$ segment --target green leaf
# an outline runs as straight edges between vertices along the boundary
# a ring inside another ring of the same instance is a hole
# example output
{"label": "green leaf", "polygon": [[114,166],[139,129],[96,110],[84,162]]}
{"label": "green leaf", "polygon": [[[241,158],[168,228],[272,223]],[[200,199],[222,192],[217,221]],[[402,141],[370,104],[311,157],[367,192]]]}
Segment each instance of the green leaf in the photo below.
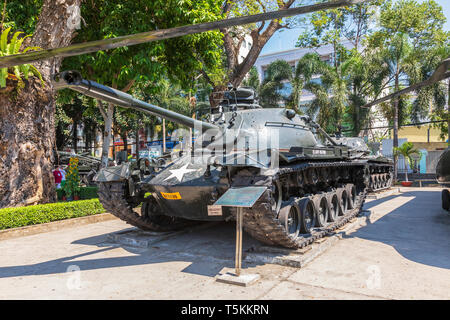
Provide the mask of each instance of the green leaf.
{"label": "green leaf", "polygon": [[5,54],[7,54],[7,43],[8,35],[11,29],[11,27],[9,27],[9,28],[2,32],[1,36],[0,37],[0,47],[1,51]]}
{"label": "green leaf", "polygon": [[8,53],[11,55],[18,53],[18,51],[16,51],[16,48],[18,40],[17,39],[19,35],[23,33],[19,31],[14,34],[12,39],[11,39]]}
{"label": "green leaf", "polygon": [[7,68],[1,68],[0,71],[0,87],[4,88],[5,86],[6,88],[6,81],[8,74]]}

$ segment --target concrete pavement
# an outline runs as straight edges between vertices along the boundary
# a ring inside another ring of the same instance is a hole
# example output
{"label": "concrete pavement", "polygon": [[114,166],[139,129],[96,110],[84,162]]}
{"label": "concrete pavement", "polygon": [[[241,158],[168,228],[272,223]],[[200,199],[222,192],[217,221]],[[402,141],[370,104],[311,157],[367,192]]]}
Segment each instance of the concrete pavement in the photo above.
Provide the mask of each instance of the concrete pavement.
{"label": "concrete pavement", "polygon": [[[244,264],[245,272],[261,274],[261,281],[249,287],[238,287],[216,282],[214,277],[224,268],[234,267],[234,223],[226,223],[174,237],[155,244],[147,249],[120,246],[107,241],[107,234],[129,228],[125,223],[119,220],[108,221],[40,234],[0,241],[0,299],[450,299],[450,215],[440,208],[440,188],[402,188],[401,194],[366,202],[365,208],[373,211],[369,224],[349,234],[317,258],[301,269],[269,264]],[[244,240],[244,250],[258,242],[245,235]]]}

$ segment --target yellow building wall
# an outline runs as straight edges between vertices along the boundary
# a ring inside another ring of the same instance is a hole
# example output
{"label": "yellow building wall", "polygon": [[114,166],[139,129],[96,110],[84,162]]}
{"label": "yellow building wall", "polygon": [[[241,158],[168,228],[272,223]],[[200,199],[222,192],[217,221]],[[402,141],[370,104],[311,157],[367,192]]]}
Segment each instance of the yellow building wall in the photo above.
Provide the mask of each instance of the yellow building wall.
{"label": "yellow building wall", "polygon": [[[399,133],[398,135],[399,139],[407,139],[408,142],[412,142],[416,148],[430,150],[443,149],[447,148],[448,144],[440,139],[440,129],[432,127],[431,125],[424,125],[418,128],[416,127],[403,127],[399,129]],[[391,130],[391,138],[393,138],[393,130]],[[428,136],[428,129],[429,131],[429,139]]]}

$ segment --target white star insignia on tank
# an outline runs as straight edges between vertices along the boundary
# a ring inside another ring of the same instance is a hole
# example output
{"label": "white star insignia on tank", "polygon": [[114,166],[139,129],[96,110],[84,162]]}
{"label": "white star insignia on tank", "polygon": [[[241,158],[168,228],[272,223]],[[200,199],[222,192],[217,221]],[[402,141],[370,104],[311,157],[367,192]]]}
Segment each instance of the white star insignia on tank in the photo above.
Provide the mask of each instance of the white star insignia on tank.
{"label": "white star insignia on tank", "polygon": [[176,177],[181,183],[184,175],[185,174],[192,171],[197,171],[197,169],[187,169],[189,163],[188,163],[182,167],[178,169],[169,170],[171,174],[171,175],[164,180],[165,181],[174,177]]}

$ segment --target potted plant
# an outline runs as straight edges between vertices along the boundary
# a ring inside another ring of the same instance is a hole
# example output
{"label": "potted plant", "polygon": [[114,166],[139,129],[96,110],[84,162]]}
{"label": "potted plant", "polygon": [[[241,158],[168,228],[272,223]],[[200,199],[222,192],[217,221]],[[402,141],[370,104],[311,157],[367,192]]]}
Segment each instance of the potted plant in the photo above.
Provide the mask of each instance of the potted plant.
{"label": "potted plant", "polygon": [[63,185],[62,183],[62,189],[64,190],[66,197],[67,200],[70,201],[73,199],[75,200],[79,200],[80,185],[80,179],[78,169],[78,158],[70,158],[69,165],[67,169],[66,179],[65,180]]}
{"label": "potted plant", "polygon": [[410,168],[413,162],[413,154],[417,160],[418,159],[417,161],[420,161],[421,156],[422,158],[422,153],[418,150],[414,148],[414,145],[410,142],[405,142],[399,147],[394,148],[394,155],[396,156],[400,156],[400,155],[404,157],[406,163],[405,180],[407,181],[403,181],[400,183],[404,186],[411,186],[412,182],[408,180],[408,165]]}

